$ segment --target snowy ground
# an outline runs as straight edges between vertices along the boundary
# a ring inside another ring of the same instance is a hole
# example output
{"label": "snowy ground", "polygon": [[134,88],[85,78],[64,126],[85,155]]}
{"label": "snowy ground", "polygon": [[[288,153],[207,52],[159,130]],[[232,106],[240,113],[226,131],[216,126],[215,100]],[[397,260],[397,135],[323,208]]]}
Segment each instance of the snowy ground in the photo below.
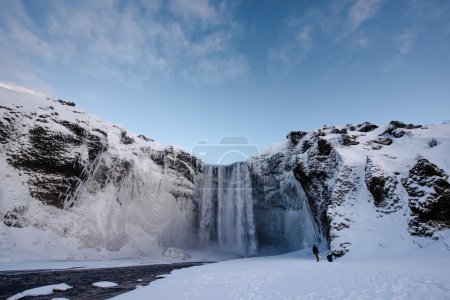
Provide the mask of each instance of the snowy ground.
{"label": "snowy ground", "polygon": [[345,257],[332,263],[323,260],[318,263],[310,255],[300,252],[277,256],[239,259],[174,271],[164,279],[153,282],[149,285],[119,296],[113,299],[282,299],[450,299],[450,252],[442,247],[438,249],[422,249],[415,251],[409,251],[399,256],[364,259]]}

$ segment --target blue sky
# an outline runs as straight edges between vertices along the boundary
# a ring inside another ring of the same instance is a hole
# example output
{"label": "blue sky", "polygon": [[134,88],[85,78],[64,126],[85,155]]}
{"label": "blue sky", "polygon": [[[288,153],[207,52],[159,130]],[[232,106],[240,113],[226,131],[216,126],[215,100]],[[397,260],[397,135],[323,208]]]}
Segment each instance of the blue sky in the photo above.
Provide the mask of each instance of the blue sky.
{"label": "blue sky", "polygon": [[386,0],[293,1],[271,0],[209,1],[205,0],[129,1],[0,1],[0,82],[22,86],[57,97],[72,100],[89,112],[165,143],[177,144],[189,150],[201,139],[215,145],[222,136],[244,136],[260,149],[283,139],[290,130],[311,130],[324,125],[342,125],[367,121],[384,124],[394,119],[417,123],[439,123],[450,118],[450,1]]}

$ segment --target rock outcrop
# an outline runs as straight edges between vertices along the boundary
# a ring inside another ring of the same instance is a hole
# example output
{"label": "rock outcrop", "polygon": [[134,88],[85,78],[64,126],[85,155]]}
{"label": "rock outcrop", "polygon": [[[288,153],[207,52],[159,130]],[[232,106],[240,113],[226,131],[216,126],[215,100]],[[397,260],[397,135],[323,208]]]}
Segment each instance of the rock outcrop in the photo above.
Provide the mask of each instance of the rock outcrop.
{"label": "rock outcrop", "polygon": [[372,157],[367,157],[367,163],[365,169],[365,181],[368,189],[373,198],[373,202],[378,212],[387,214],[398,211],[402,208],[402,203],[400,203],[400,198],[398,194],[398,180],[394,174],[388,174],[378,165],[374,162]]}
{"label": "rock outcrop", "polygon": [[412,234],[419,235],[432,236],[435,231],[450,227],[450,184],[448,181],[448,174],[437,166],[426,159],[420,158],[414,167],[410,170],[407,178],[402,179],[402,183],[408,192],[409,198],[409,206],[412,213],[412,217],[410,221],[410,230]]}

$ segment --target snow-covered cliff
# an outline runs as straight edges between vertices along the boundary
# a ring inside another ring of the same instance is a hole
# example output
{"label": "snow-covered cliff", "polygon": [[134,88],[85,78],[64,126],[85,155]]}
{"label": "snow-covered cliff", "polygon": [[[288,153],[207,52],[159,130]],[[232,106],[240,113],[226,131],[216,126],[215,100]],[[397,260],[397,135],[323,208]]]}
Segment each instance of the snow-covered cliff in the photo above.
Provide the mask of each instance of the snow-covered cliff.
{"label": "snow-covered cliff", "polygon": [[0,88],[0,259],[5,262],[29,259],[108,258],[142,255],[159,256],[165,248],[202,249],[231,252],[244,256],[268,252],[282,252],[299,249],[318,243],[324,249],[328,247],[337,255],[369,246],[378,249],[395,246],[399,240],[412,245],[437,242],[450,226],[450,186],[448,179],[450,168],[450,125],[416,126],[393,121],[386,128],[366,123],[355,126],[325,127],[313,132],[291,132],[285,140],[245,162],[224,166],[207,165],[184,150],[168,145],[163,145],[146,137],[128,132],[124,127],[106,122],[86,113],[70,102],[40,97]]}

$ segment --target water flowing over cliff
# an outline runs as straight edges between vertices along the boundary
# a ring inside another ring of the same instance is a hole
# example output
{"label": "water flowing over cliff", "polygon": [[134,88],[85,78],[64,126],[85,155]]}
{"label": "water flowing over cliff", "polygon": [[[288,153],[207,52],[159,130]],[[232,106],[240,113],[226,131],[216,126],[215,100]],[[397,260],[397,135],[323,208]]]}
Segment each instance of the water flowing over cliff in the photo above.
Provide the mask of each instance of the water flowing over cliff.
{"label": "water flowing over cliff", "polygon": [[251,181],[249,169],[247,163],[237,163],[227,166],[205,166],[203,182],[201,186],[201,197],[199,221],[200,227],[199,235],[202,245],[209,246],[215,244],[221,249],[238,253],[242,255],[251,255],[256,253],[257,248],[253,210],[253,203]]}

